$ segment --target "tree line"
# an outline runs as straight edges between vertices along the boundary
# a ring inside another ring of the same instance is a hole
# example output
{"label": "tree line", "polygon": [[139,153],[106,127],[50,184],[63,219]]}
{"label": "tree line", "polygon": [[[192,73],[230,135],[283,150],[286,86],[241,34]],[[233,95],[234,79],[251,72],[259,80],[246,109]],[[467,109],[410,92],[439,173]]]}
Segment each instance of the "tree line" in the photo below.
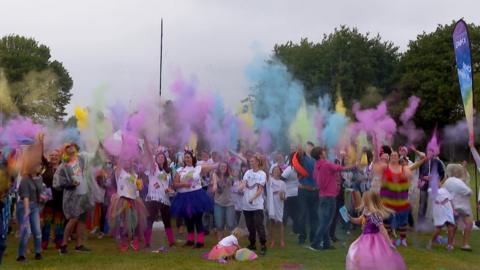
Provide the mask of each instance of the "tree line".
{"label": "tree line", "polygon": [[[398,47],[392,42],[383,40],[380,35],[361,34],[357,28],[341,26],[318,42],[313,42],[305,38],[296,43],[290,41],[283,44],[275,44],[271,58],[276,58],[285,64],[294,77],[303,83],[307,102],[316,103],[319,97],[328,94],[334,98],[340,93],[347,108],[351,108],[354,102],[359,102],[363,109],[377,105],[382,100],[387,100],[391,115],[398,118],[406,104],[409,96],[416,95],[422,99],[414,120],[416,124],[426,130],[431,130],[436,126],[442,127],[456,122],[464,117],[463,106],[460,93],[451,35],[455,22],[450,24],[438,25],[435,31],[428,33],[424,32],[418,35],[415,40],[410,41],[404,53],[400,52]],[[480,27],[470,23],[469,29],[472,51],[472,63],[474,75],[474,85],[478,85],[480,57]],[[474,108],[478,108],[479,99],[475,98]]]}
{"label": "tree line", "polygon": [[[356,28],[341,26],[329,34],[325,34],[321,41],[316,42],[303,38],[298,43],[290,42],[274,45],[272,56],[285,64],[291,74],[303,84],[307,102],[314,103],[318,101],[318,97],[328,94],[335,99],[337,94],[341,93],[346,107],[351,109],[353,102],[359,102],[363,108],[373,107],[382,100],[388,100],[390,113],[397,118],[406,104],[409,96],[415,95],[421,98],[421,103],[414,120],[418,126],[430,131],[436,124],[440,127],[454,123],[464,117],[457,76],[451,36],[455,22],[444,25],[438,25],[435,31],[429,33],[423,32],[414,40],[410,41],[405,52],[400,52],[398,47],[392,42],[383,40],[380,35],[363,34]],[[66,115],[65,108],[70,102],[73,80],[61,62],[51,59],[50,49],[31,38],[14,35],[9,35],[0,39],[0,112],[5,115],[19,114],[38,119],[52,118],[58,120],[62,119]],[[478,85],[480,60],[480,27],[470,23],[469,28],[471,41],[474,78],[474,85]],[[475,98],[475,109],[479,104],[479,99]]]}

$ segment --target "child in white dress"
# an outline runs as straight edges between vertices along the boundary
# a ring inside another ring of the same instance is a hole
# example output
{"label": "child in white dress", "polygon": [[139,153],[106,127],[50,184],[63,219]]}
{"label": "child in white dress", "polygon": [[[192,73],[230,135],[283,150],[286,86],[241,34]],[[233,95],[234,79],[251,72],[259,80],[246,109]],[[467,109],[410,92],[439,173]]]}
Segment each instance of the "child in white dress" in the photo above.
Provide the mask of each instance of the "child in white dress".
{"label": "child in white dress", "polygon": [[282,248],[285,246],[284,235],[283,214],[284,210],[284,202],[286,198],[286,185],[284,181],[280,180],[282,172],[279,166],[274,166],[270,177],[267,184],[267,207],[270,225],[270,229],[271,247],[274,247],[275,243],[275,235],[279,230],[280,245]]}
{"label": "child in white dress", "polygon": [[433,203],[432,204],[432,212],[435,229],[433,233],[432,237],[427,246],[428,249],[431,249],[432,245],[437,239],[437,238],[441,233],[443,227],[446,226],[448,233],[448,241],[447,250],[451,252],[454,248],[453,244],[455,235],[456,228],[454,214],[454,210],[452,202],[453,197],[446,188],[440,187],[437,192],[436,196],[431,193],[432,189],[428,189],[431,194]]}

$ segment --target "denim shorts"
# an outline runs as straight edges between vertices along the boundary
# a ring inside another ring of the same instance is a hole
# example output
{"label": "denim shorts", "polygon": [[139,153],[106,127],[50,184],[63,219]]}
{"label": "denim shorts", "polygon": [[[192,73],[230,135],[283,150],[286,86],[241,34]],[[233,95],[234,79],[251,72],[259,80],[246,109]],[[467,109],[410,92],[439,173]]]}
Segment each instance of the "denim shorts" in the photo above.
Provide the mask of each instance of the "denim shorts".
{"label": "denim shorts", "polygon": [[384,221],[385,223],[391,225],[393,229],[397,229],[404,226],[408,225],[408,218],[410,211],[410,209],[399,212],[396,212],[390,216],[387,220]]}

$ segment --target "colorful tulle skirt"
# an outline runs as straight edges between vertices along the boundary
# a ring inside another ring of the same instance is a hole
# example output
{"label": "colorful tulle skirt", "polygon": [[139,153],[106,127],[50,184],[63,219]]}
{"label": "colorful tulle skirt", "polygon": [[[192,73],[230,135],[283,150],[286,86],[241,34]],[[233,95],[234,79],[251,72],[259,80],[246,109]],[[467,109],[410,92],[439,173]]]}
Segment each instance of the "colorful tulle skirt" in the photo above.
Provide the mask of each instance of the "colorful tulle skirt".
{"label": "colorful tulle skirt", "polygon": [[203,189],[181,193],[177,193],[175,197],[172,202],[171,212],[174,216],[181,217],[190,218],[197,214],[208,212],[213,212],[213,201]]}
{"label": "colorful tulle skirt", "polygon": [[396,250],[392,249],[386,239],[379,233],[371,233],[367,234],[363,234],[355,241],[351,244],[346,259],[346,270],[383,270],[387,269],[392,270],[405,270],[407,267],[400,253]]}
{"label": "colorful tulle skirt", "polygon": [[257,254],[255,252],[250,250],[246,248],[243,248],[236,251],[235,258],[238,261],[252,261],[258,258]]}
{"label": "colorful tulle skirt", "polygon": [[129,236],[127,237],[136,237],[141,238],[146,227],[148,212],[144,204],[140,198],[135,199],[135,200],[123,197],[119,197],[116,193],[111,197],[111,202],[107,214],[111,235],[117,238]]}
{"label": "colorful tulle skirt", "polygon": [[228,257],[234,256],[236,251],[237,251],[237,247],[235,246],[229,246],[225,247],[223,246],[217,245],[212,248],[212,249],[208,254],[208,260],[215,260],[224,259]]}

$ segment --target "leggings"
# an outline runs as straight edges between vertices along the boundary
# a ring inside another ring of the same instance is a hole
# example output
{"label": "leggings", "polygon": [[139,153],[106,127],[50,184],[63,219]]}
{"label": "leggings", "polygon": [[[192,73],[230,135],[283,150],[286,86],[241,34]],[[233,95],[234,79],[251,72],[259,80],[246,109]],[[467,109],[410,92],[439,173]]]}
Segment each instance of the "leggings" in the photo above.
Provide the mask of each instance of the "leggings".
{"label": "leggings", "polygon": [[426,216],[427,212],[429,195],[427,191],[423,190],[420,190],[419,208],[418,211],[418,221],[421,222],[425,221]]}
{"label": "leggings", "polygon": [[100,231],[105,234],[107,234],[109,233],[108,218],[107,216],[109,205],[105,204],[102,204],[102,213],[100,221]]}
{"label": "leggings", "polygon": [[293,232],[297,233],[299,231],[298,226],[298,197],[296,196],[291,196],[293,197],[288,197],[284,203],[283,222],[285,226],[288,224],[288,218],[292,218],[292,226]]}
{"label": "leggings", "polygon": [[144,242],[146,246],[150,246],[151,243],[153,223],[159,219],[160,214],[164,225],[166,237],[169,245],[172,246],[174,243],[174,238],[173,233],[171,227],[171,223],[170,206],[158,201],[147,201],[145,204],[148,211],[149,215],[147,219],[147,227],[144,233]]}
{"label": "leggings", "polygon": [[190,217],[185,217],[185,223],[187,228],[187,232],[190,233],[194,233],[196,229],[197,234],[205,232],[204,231],[203,223],[202,221],[203,213],[198,213]]}
{"label": "leggings", "polygon": [[245,211],[246,210],[243,211],[247,228],[249,232],[249,241],[251,246],[255,246],[256,239],[256,235],[258,232],[260,243],[263,247],[266,243],[266,235],[265,228],[263,220],[264,220],[264,215],[263,210]]}
{"label": "leggings", "polygon": [[161,216],[165,229],[171,228],[171,219],[170,208],[169,206],[158,201],[147,201],[145,204],[148,211],[149,215],[147,219],[147,228],[152,228],[153,223]]}
{"label": "leggings", "polygon": [[184,226],[184,219],[181,217],[177,216],[176,219],[176,228],[178,229],[183,226]]}

